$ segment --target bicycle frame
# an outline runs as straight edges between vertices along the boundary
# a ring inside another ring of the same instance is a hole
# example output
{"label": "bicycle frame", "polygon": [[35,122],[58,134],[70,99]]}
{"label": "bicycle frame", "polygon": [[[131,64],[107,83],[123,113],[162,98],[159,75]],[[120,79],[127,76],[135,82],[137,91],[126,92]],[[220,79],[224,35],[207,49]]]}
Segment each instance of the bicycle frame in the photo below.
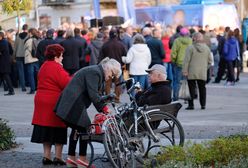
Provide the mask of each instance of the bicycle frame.
{"label": "bicycle frame", "polygon": [[[142,107],[140,107],[138,106],[135,98],[131,93],[136,89],[137,89],[137,86],[133,79],[131,79],[132,81],[132,86],[127,90],[127,94],[129,95],[131,103],[127,106],[130,107],[126,110],[134,112],[133,113],[134,123],[134,138],[138,133],[138,125],[137,121],[139,112],[142,116],[143,116],[145,125],[148,131],[148,132],[151,136],[154,142],[159,142],[160,138],[157,136],[156,136],[149,123],[149,119],[147,113],[151,111],[156,111],[160,109],[155,109],[145,112],[146,106]],[[112,106],[114,109],[117,115],[119,115],[122,120],[122,118],[121,113],[116,106],[114,102],[111,102]],[[123,120],[122,122],[124,123]]]}

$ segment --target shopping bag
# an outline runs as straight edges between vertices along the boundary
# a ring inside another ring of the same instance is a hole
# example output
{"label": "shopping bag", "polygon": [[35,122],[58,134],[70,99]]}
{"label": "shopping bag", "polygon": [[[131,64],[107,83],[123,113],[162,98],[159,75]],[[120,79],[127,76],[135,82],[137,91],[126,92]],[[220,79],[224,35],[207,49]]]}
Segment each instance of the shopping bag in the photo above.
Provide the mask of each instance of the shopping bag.
{"label": "shopping bag", "polygon": [[192,99],[191,98],[188,85],[188,81],[186,80],[181,80],[181,85],[179,91],[179,99],[188,100]]}

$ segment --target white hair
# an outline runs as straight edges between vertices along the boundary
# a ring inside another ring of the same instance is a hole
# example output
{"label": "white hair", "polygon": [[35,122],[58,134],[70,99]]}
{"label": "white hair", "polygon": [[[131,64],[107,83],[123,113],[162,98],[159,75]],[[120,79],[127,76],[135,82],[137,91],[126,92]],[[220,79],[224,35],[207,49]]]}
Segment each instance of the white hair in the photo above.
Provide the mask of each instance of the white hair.
{"label": "white hair", "polygon": [[149,27],[145,27],[145,29],[144,27],[142,32],[143,36],[150,35],[151,35],[152,32],[150,28]]}
{"label": "white hair", "polygon": [[99,64],[101,64],[105,72],[105,70],[113,70],[118,74],[115,74],[118,79],[121,75],[122,74],[121,67],[120,63],[116,60],[111,58],[111,59],[107,57],[106,58],[102,60]]}
{"label": "white hair", "polygon": [[167,74],[165,73],[160,72],[162,71],[154,70],[155,73],[152,74],[155,74],[157,79],[155,80],[158,81],[163,81],[167,80]]}

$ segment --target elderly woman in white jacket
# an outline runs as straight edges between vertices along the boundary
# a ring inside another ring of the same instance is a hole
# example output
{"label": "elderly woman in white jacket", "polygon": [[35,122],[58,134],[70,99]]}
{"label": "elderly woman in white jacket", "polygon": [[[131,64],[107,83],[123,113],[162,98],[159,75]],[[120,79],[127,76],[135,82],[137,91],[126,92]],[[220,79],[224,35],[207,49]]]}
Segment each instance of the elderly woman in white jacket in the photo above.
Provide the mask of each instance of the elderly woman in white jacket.
{"label": "elderly woman in white jacket", "polygon": [[130,77],[134,78],[136,80],[134,81],[140,82],[142,89],[146,89],[149,85],[148,78],[148,74],[146,71],[148,68],[151,62],[151,54],[149,49],[145,41],[144,37],[140,34],[136,34],[133,38],[133,43],[132,47],[128,50],[127,56],[124,57],[123,55],[122,59],[123,63],[130,64],[129,69]]}

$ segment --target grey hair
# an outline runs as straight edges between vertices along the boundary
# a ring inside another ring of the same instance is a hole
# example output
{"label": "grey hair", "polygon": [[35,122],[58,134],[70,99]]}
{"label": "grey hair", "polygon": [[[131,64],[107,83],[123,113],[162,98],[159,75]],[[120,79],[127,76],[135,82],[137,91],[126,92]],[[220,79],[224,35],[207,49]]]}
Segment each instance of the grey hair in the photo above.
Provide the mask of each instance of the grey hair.
{"label": "grey hair", "polygon": [[203,33],[197,32],[195,33],[194,33],[192,37],[193,41],[197,43],[205,41],[204,40],[204,38],[202,34]]}
{"label": "grey hair", "polygon": [[143,27],[142,33],[144,36],[149,35],[151,35],[152,32],[150,28],[149,27],[145,27],[144,29]]}
{"label": "grey hair", "polygon": [[107,57],[102,60],[101,61],[99,64],[101,64],[101,65],[106,63],[106,62],[110,60],[110,59],[111,58]]}
{"label": "grey hair", "polygon": [[102,60],[99,64],[101,64],[105,72],[105,70],[115,70],[116,73],[117,71],[116,77],[119,78],[121,76],[122,72],[120,63],[116,60],[115,59],[106,57],[106,58]]}
{"label": "grey hair", "polygon": [[140,34],[136,34],[133,38],[133,44],[144,44],[146,42],[144,37],[142,37],[144,36]]}
{"label": "grey hair", "polygon": [[154,71],[157,76],[158,80],[159,81],[163,81],[167,80],[167,75],[166,71],[162,73],[161,71],[155,70]]}
{"label": "grey hair", "polygon": [[73,37],[74,37],[74,31],[70,28],[69,27],[66,31],[66,38]]}

